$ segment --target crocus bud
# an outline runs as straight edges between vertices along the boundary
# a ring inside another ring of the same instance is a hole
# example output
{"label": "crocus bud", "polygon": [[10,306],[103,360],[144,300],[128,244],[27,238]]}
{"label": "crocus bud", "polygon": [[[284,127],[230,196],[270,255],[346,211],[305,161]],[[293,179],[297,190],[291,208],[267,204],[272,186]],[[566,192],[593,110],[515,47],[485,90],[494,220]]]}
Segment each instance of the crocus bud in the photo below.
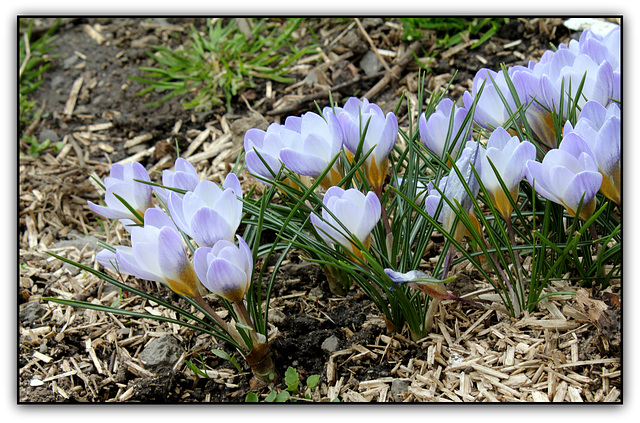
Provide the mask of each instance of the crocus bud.
{"label": "crocus bud", "polygon": [[182,238],[170,217],[159,209],[153,208],[147,210],[144,216],[144,225],[131,228],[131,247],[117,245],[115,254],[105,249],[98,254],[97,259],[103,266],[122,273],[132,275],[147,280],[157,281],[169,286],[176,293],[194,298],[198,297],[198,282],[193,267],[188,259]]}
{"label": "crocus bud", "polygon": [[[419,131],[421,140],[424,146],[439,157],[443,157],[444,151],[449,151],[449,146],[455,145],[451,156],[456,157],[457,152],[464,142],[469,141],[472,135],[471,131],[465,136],[465,132],[471,124],[471,120],[468,121],[468,125],[463,129],[461,135],[457,136],[463,125],[467,112],[465,108],[458,107],[449,99],[442,99],[438,105],[434,113],[427,119],[425,115],[421,114],[419,118]],[[449,134],[450,123],[453,119],[453,125]]]}
{"label": "crocus bud", "polygon": [[620,108],[616,103],[612,103],[606,108],[597,102],[593,101],[588,101],[583,108],[577,121],[575,129],[568,120],[564,128],[564,137],[572,132],[578,134],[588,145],[597,163],[599,172],[603,175],[603,181],[600,190],[605,196],[620,205],[621,201],[621,171],[620,167],[621,161],[620,157],[621,141]]}
{"label": "crocus bud", "polygon": [[[473,201],[479,190],[479,184],[473,171],[474,167],[479,174],[481,165],[481,148],[480,144],[474,141],[469,141],[456,162],[455,166],[461,174],[462,178],[452,169],[447,179],[443,195],[455,205],[454,199],[458,202],[467,215],[472,215],[473,209]],[[459,222],[454,229],[456,213],[445,201],[442,206],[441,217],[442,215],[443,228],[450,233],[453,233],[456,240],[460,241],[465,233],[465,226]],[[472,193],[473,199],[469,194],[465,188],[462,179],[466,184]],[[474,215],[472,221],[476,219]]]}
{"label": "crocus bud", "polygon": [[198,183],[193,191],[187,192],[183,197],[172,191],[169,196],[168,207],[172,217],[181,230],[195,240],[198,246],[212,246],[220,239],[232,240],[241,220],[243,203],[240,198],[242,194],[239,182],[235,174],[231,173],[227,177],[221,187],[211,181],[205,180]]}
{"label": "crocus bud", "polygon": [[280,152],[285,148],[293,146],[298,139],[298,135],[295,131],[285,128],[284,125],[273,123],[265,130],[267,131],[254,128],[248,130],[245,134],[244,140],[245,158],[247,169],[250,173],[259,177],[261,182],[267,185],[271,184],[267,181],[272,181],[281,169]]}
{"label": "crocus bud", "polygon": [[389,163],[388,156],[394,145],[398,134],[398,125],[396,115],[391,112],[385,116],[378,105],[371,103],[366,99],[360,100],[352,96],[340,111],[337,111],[340,124],[344,138],[345,147],[354,155],[357,151],[366,126],[367,130],[362,148],[363,154],[374,148],[372,152],[365,161],[365,175],[371,187],[376,193],[380,193],[388,172]]}
{"label": "crocus bud", "polygon": [[139,162],[133,162],[122,165],[117,163],[111,165],[110,176],[105,178],[104,182],[105,188],[105,200],[106,206],[101,206],[88,201],[90,208],[95,212],[105,217],[113,219],[122,219],[131,220],[135,222],[142,223],[125,205],[116,195],[120,197],[142,217],[148,208],[152,207],[152,195],[153,189],[151,185],[135,181],[140,180],[150,182],[150,178],[145,168]]}
{"label": "crocus bud", "polygon": [[[482,68],[475,74],[471,93],[465,91],[463,95],[463,101],[466,109],[470,110],[473,104],[474,99],[479,95],[481,96],[477,101],[474,116],[474,121],[480,126],[489,130],[501,126],[511,118],[511,114],[517,110],[516,104],[508,85],[504,73]],[[502,99],[501,95],[505,98],[511,112],[509,112]],[[518,92],[522,91],[522,87],[515,86]],[[481,93],[479,89],[484,86]]]}
{"label": "crocus bud", "polygon": [[[320,176],[342,149],[342,134],[336,118],[332,113],[324,117],[312,112],[308,112],[300,117],[290,116],[285,121],[284,127],[296,133],[297,137],[289,146],[282,149],[280,153],[280,159],[287,168],[301,175],[312,177]],[[325,189],[338,183],[342,178],[342,173],[337,160],[321,182],[321,184]]]}
{"label": "crocus bud", "polygon": [[[536,158],[536,150],[534,145],[527,141],[522,142],[515,136],[510,136],[508,132],[502,128],[496,128],[492,133],[487,143],[487,147],[482,157],[480,177],[495,206],[504,219],[509,219],[513,208],[507,195],[510,195],[512,200],[517,200],[519,182],[524,178],[526,162]],[[497,177],[496,172],[503,181],[509,193],[504,191]]]}
{"label": "crocus bud", "polygon": [[[326,208],[322,210],[322,218],[314,214],[310,216],[312,224],[316,227],[318,233],[327,243],[332,244],[338,243],[361,258],[363,253],[350,241],[352,236],[360,240],[365,247],[369,245],[369,239],[370,233],[380,219],[381,215],[381,203],[374,193],[370,192],[366,195],[355,189],[345,190],[339,187],[332,187],[326,192],[323,203]],[[331,211],[335,218],[326,210]]]}
{"label": "crocus bud", "polygon": [[[188,160],[178,157],[175,163],[174,170],[165,169],[162,173],[162,185],[166,187],[179,189],[187,191],[192,191],[200,180],[196,170]],[[156,193],[164,203],[167,203],[169,194],[172,191],[164,188],[154,187]]]}
{"label": "crocus bud", "polygon": [[237,236],[238,246],[227,240],[220,240],[211,247],[200,247],[195,251],[193,259],[196,274],[204,286],[214,293],[234,303],[241,302],[249,287],[253,269],[253,260],[251,250],[241,237]]}

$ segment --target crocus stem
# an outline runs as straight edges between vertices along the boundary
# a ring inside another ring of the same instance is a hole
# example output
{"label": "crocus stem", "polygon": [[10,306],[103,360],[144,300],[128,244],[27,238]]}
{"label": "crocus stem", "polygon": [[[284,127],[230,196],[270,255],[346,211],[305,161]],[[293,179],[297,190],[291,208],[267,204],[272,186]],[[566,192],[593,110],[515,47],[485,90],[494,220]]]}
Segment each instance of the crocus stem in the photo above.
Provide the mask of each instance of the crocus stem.
{"label": "crocus stem", "polygon": [[220,326],[225,332],[229,332],[228,329],[228,324],[218,315],[216,311],[211,308],[202,296],[198,295],[194,298],[197,303],[201,305],[205,310]]}
{"label": "crocus stem", "polygon": [[441,277],[441,281],[447,278],[447,276],[451,260],[451,258],[453,254],[453,246],[450,246],[447,251],[445,256],[445,260],[443,270]]}
{"label": "crocus stem", "polygon": [[434,317],[439,304],[441,300],[432,298],[429,303],[429,307],[425,316],[424,333],[430,333],[433,326]]}
{"label": "crocus stem", "polygon": [[[524,297],[525,282],[522,274],[522,266],[519,254],[516,252],[514,252],[514,256],[515,260],[514,266],[516,267],[521,293]],[[515,233],[511,219],[505,219],[511,244],[514,248],[516,244]]]}
{"label": "crocus stem", "polygon": [[[514,308],[514,312],[515,316],[519,316],[521,312],[520,302],[518,301],[513,288],[510,281],[507,277],[499,263],[491,252],[487,252],[492,261],[495,265],[497,271],[502,279],[505,283],[507,287],[509,296],[512,304]],[[485,241],[484,238],[480,238],[483,245],[484,249],[488,251],[488,246]]]}
{"label": "crocus stem", "polygon": [[254,343],[251,351],[244,357],[251,368],[254,375],[257,379],[265,383],[274,383],[278,381],[278,377],[272,357],[269,345],[265,343]]}
{"label": "crocus stem", "polygon": [[256,333],[254,325],[249,315],[245,305],[243,301],[233,302],[233,308],[237,315],[241,323],[252,328],[251,333],[251,337],[254,343],[257,343],[258,341],[257,333]]}

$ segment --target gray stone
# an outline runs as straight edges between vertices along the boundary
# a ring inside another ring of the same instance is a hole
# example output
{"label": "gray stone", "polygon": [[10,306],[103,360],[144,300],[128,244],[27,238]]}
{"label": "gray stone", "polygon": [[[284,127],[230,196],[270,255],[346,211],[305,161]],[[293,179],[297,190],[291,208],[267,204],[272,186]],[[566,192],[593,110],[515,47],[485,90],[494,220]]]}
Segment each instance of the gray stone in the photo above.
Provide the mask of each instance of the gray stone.
{"label": "gray stone", "polygon": [[369,76],[378,73],[383,67],[383,65],[378,58],[375,53],[370,49],[363,57],[359,62],[360,68],[364,71],[365,75]]}
{"label": "gray stone", "polygon": [[86,246],[91,249],[100,250],[101,248],[98,243],[98,239],[94,236],[81,234],[79,231],[71,230],[67,235],[67,240],[61,240],[54,243],[54,246],[58,248],[71,246],[81,250]]}
{"label": "gray stone", "polygon": [[145,367],[153,369],[164,368],[171,368],[181,356],[183,354],[184,350],[177,338],[170,334],[166,334],[150,342],[143,350],[140,354],[139,357],[145,365]]}
{"label": "gray stone", "polygon": [[38,139],[40,143],[42,143],[48,140],[52,143],[56,143],[60,141],[60,138],[56,131],[51,129],[46,128],[39,132]]}
{"label": "gray stone", "polygon": [[404,393],[408,388],[411,382],[411,379],[394,379],[392,382],[390,392],[393,397],[397,399],[402,399]]}
{"label": "gray stone", "polygon": [[70,68],[78,62],[79,58],[77,55],[73,54],[72,54],[63,61],[63,67],[64,69],[68,69]]}
{"label": "gray stone", "polygon": [[21,308],[19,314],[20,322],[32,324],[38,319],[42,317],[46,312],[46,308],[37,301],[31,301]]}
{"label": "gray stone", "polygon": [[333,335],[328,338],[324,340],[321,346],[322,350],[326,351],[327,352],[332,353],[338,350],[340,340],[334,335]]}

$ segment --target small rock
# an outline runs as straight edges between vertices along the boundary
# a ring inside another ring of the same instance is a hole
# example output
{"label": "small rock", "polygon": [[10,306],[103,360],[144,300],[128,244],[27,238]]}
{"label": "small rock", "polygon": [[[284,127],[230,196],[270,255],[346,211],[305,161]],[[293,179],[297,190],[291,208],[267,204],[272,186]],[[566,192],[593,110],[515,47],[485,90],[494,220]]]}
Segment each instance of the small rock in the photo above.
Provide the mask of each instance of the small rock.
{"label": "small rock", "polygon": [[38,138],[39,142],[43,143],[44,142],[48,140],[52,143],[56,143],[60,141],[60,137],[58,136],[57,132],[51,129],[46,128],[39,132]]}
{"label": "small rock", "polygon": [[100,250],[101,248],[98,243],[98,239],[94,236],[81,234],[79,231],[71,230],[67,235],[67,240],[61,240],[54,243],[54,245],[56,248],[73,246],[79,250],[81,250],[87,246],[91,249]]}
{"label": "small rock", "polygon": [[21,322],[30,324],[34,323],[37,319],[41,318],[46,312],[46,308],[37,301],[31,301],[22,308],[19,313],[19,317]]}
{"label": "small rock", "polygon": [[408,388],[411,382],[411,379],[394,379],[392,382],[390,392],[393,398],[399,400],[403,400],[403,394]]}
{"label": "small rock", "polygon": [[369,50],[363,57],[360,61],[359,65],[366,75],[369,76],[375,74],[380,71],[383,67],[383,65],[376,55],[372,50]]}
{"label": "small rock", "polygon": [[76,64],[79,59],[79,58],[77,55],[73,54],[66,58],[63,62],[63,68],[65,69],[69,69]]}
{"label": "small rock", "polygon": [[334,335],[333,335],[328,338],[324,340],[321,346],[322,350],[323,350],[329,353],[332,353],[338,350],[340,340]]}
{"label": "small rock", "polygon": [[57,75],[53,77],[50,86],[51,84],[51,89],[55,91],[56,90],[63,87],[66,79],[65,77],[60,75]]}
{"label": "small rock", "polygon": [[154,369],[161,368],[171,368],[181,356],[183,354],[184,350],[177,338],[170,334],[166,334],[150,342],[138,356],[142,360],[146,367]]}

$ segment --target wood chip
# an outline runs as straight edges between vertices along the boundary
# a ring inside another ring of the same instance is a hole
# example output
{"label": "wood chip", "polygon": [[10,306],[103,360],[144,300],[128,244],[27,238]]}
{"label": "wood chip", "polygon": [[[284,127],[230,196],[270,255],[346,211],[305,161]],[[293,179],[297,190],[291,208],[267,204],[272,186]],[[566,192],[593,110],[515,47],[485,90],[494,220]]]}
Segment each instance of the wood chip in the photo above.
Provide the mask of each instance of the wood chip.
{"label": "wood chip", "polygon": [[77,100],[77,98],[84,80],[83,81],[83,77],[78,77],[74,82],[71,89],[70,94],[64,107],[63,112],[66,116],[72,116]]}

